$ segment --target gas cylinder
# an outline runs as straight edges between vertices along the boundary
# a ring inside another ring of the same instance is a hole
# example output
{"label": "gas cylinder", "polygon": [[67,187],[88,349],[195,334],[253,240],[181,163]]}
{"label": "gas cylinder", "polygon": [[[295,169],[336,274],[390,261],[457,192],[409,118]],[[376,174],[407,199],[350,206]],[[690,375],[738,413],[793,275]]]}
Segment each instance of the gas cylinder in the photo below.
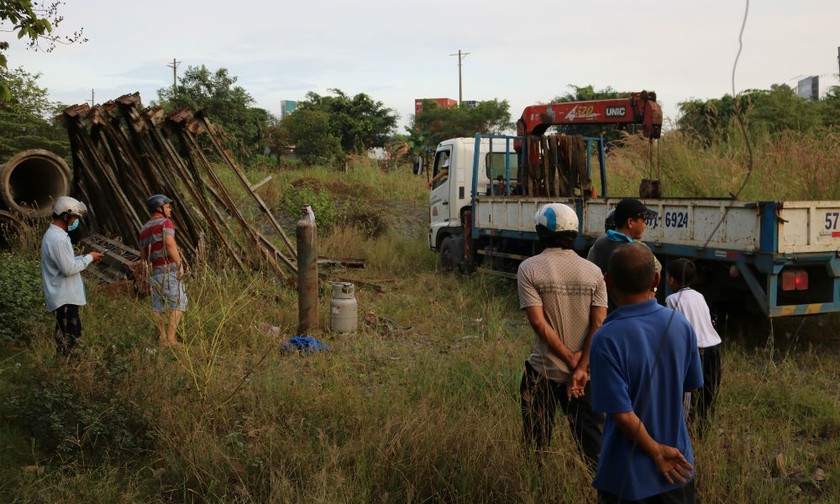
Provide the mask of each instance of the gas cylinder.
{"label": "gas cylinder", "polygon": [[349,282],[332,282],[333,294],[331,301],[331,327],[333,331],[341,333],[350,333],[356,331],[358,323],[357,306],[357,302],[354,295],[354,285]]}

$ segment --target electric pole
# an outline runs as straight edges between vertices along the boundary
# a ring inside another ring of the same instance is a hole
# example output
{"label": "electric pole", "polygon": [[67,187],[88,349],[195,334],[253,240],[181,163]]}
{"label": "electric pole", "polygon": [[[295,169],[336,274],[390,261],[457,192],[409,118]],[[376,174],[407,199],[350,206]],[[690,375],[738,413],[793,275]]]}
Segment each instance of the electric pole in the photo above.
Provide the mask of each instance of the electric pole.
{"label": "electric pole", "polygon": [[175,60],[177,59],[173,58],[172,63],[167,65],[169,67],[173,69],[173,93],[177,93],[177,69],[178,65],[182,62]]}
{"label": "electric pole", "polygon": [[92,108],[95,104],[95,93],[94,89],[91,89],[91,93],[90,104]]}
{"label": "electric pole", "polygon": [[463,52],[459,49],[457,54],[450,54],[450,56],[458,56],[458,69],[459,91],[459,107],[461,106],[463,101],[462,90],[462,61],[466,56],[470,54],[469,52]]}

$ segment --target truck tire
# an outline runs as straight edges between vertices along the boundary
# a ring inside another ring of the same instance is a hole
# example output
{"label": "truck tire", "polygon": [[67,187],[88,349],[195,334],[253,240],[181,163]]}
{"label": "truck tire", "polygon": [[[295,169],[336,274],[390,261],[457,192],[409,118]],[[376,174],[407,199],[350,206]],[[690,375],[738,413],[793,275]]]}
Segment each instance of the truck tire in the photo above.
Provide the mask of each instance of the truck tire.
{"label": "truck tire", "polygon": [[448,272],[454,271],[455,261],[455,246],[453,238],[447,235],[442,241],[440,249],[440,267],[441,271]]}

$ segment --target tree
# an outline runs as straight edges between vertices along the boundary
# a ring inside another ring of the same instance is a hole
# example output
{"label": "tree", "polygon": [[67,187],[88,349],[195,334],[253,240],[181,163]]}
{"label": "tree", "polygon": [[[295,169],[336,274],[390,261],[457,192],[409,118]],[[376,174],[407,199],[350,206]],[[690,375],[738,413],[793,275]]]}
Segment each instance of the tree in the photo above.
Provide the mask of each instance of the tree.
{"label": "tree", "polygon": [[308,110],[324,112],[329,115],[328,129],[336,137],[340,139],[341,147],[345,152],[356,153],[362,153],[373,147],[382,147],[391,135],[396,125],[397,115],[392,109],[384,107],[383,103],[374,100],[363,92],[351,97],[339,89],[329,89],[335,96],[322,96],[314,92],[307,93],[306,99],[297,104],[297,110]]}
{"label": "tree", "polygon": [[56,105],[48,99],[48,90],[37,85],[39,74],[32,75],[20,68],[11,71],[0,68],[0,78],[10,89],[10,98],[0,103],[0,160],[5,161],[18,152],[28,149],[40,148],[49,150],[65,158],[69,152],[69,141],[65,130],[50,119],[55,113]]}
{"label": "tree", "polygon": [[197,67],[190,66],[179,79],[178,87],[158,89],[158,98],[165,109],[172,110],[187,107],[195,111],[203,109],[212,123],[223,131],[227,144],[243,155],[251,154],[251,149],[258,148],[263,140],[262,136],[270,119],[270,114],[264,109],[252,107],[255,101],[245,89],[235,85],[237,77],[230,75],[223,67],[212,74],[204,65]]}
{"label": "tree", "polygon": [[785,84],[772,84],[769,90],[749,90],[745,94],[749,95],[752,101],[752,113],[749,118],[751,129],[758,129],[775,133],[787,130],[806,131],[822,126],[822,118],[819,112],[819,103],[798,96],[792,88]]}
{"label": "tree", "polygon": [[573,94],[569,92],[557,96],[551,100],[551,103],[582,101],[601,99],[620,98],[627,93],[622,93],[615,90],[609,86],[599,91],[595,91],[593,85],[582,86],[572,85],[567,86],[574,90]]}
{"label": "tree", "polygon": [[695,136],[708,145],[714,141],[722,139],[727,134],[732,120],[738,114],[752,132],[766,132],[774,134],[789,130],[808,131],[832,124],[832,117],[825,111],[831,107],[834,97],[830,93],[825,100],[815,102],[799,97],[792,88],[784,84],[774,84],[767,90],[750,89],[745,91],[734,98],[730,95],[708,100],[690,100],[679,104],[680,116],[677,121],[678,128]]}
{"label": "tree", "polygon": [[[28,38],[31,49],[50,52],[54,49],[56,44],[70,44],[88,41],[83,35],[83,28],[70,35],[64,36],[53,34],[63,21],[63,17],[58,14],[59,1],[45,3],[37,0],[1,0],[0,5],[0,32],[16,32],[18,39]],[[4,70],[8,68],[6,55],[9,45],[7,41],[0,41],[0,69]],[[0,80],[0,102],[6,102],[10,97],[11,88],[8,82]]]}
{"label": "tree", "polygon": [[311,165],[320,164],[331,164],[337,161],[343,154],[340,139],[330,131],[330,124],[332,117],[326,112],[309,108],[299,109],[283,118],[280,126],[288,131],[290,143],[295,146],[295,152],[305,164]]}
{"label": "tree", "polygon": [[693,99],[678,104],[680,114],[677,120],[677,126],[679,130],[690,134],[708,145],[718,139],[722,138],[736,112],[743,113],[749,104],[747,100],[736,101],[732,96],[727,94],[718,99],[703,100]]}
{"label": "tree", "polygon": [[509,109],[509,103],[505,100],[494,99],[480,102],[475,108],[457,107],[452,108],[443,107],[432,101],[426,99],[423,103],[423,112],[414,116],[412,124],[406,128],[408,132],[409,148],[416,154],[422,154],[425,150],[433,148],[440,142],[446,139],[456,137],[471,137],[478,133],[485,135],[496,135],[501,134],[512,127]]}
{"label": "tree", "polygon": [[840,127],[840,86],[832,86],[823,100],[823,106],[821,111],[823,124],[828,127]]}

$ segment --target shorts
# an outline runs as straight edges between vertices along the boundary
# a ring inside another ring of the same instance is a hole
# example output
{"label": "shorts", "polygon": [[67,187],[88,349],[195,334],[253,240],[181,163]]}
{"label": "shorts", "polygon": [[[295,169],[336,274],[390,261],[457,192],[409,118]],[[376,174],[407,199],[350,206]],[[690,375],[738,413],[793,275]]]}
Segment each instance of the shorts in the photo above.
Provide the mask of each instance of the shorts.
{"label": "shorts", "polygon": [[183,284],[178,278],[177,272],[173,271],[154,275],[150,278],[150,288],[152,300],[152,306],[153,312],[186,311],[188,301]]}

